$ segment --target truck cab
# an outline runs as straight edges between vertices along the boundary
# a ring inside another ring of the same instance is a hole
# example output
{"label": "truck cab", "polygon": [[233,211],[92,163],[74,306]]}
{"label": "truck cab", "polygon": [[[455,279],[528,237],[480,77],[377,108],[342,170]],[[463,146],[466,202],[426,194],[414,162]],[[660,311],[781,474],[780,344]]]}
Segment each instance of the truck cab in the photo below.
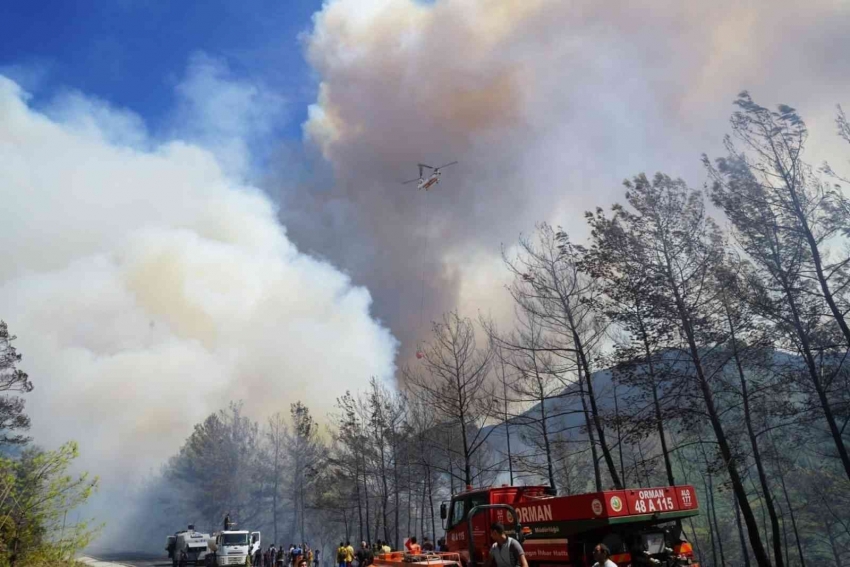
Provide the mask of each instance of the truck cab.
{"label": "truck cab", "polygon": [[246,530],[228,530],[215,533],[213,538],[210,542],[209,547],[212,552],[207,557],[207,567],[221,567],[237,565],[243,566],[247,564],[249,555],[259,548],[260,542],[260,532],[250,532]]}
{"label": "truck cab", "polygon": [[[605,543],[612,552],[611,560],[621,566],[652,565],[671,567],[678,565],[695,565],[692,549],[682,533],[680,519],[698,514],[696,492],[692,486],[684,486],[619,490],[559,497],[547,486],[514,487],[504,486],[470,489],[454,496],[450,502],[441,504],[441,513],[446,531],[446,543],[450,552],[458,553],[465,566],[482,566],[487,559],[491,545],[490,526],[496,522],[504,524],[508,535],[521,541],[530,567],[588,567],[593,564],[592,550],[598,543]],[[474,512],[470,520],[470,513],[479,506],[489,506]]]}

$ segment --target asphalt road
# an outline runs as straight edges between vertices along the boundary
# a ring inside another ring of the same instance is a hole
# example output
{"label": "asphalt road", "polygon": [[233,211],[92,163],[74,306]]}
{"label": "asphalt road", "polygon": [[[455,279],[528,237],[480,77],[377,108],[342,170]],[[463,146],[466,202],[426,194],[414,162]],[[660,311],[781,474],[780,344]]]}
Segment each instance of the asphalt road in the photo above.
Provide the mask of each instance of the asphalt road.
{"label": "asphalt road", "polygon": [[127,552],[123,553],[113,553],[91,554],[92,557],[101,561],[105,561],[135,567],[171,567],[172,563],[165,554],[161,555],[139,552]]}

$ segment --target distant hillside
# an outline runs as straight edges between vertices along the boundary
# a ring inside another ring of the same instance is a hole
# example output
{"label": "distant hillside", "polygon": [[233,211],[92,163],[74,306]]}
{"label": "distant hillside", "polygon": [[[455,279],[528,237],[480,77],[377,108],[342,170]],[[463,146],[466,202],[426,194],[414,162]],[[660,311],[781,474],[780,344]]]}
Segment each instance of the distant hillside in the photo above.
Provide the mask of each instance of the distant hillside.
{"label": "distant hillside", "polygon": [[[568,436],[575,447],[588,440],[580,397],[578,384],[572,384],[562,390],[560,398],[546,400],[546,413],[552,417],[546,420],[551,439],[560,432]],[[531,435],[539,436],[538,428],[522,425],[534,420],[540,420],[542,406],[538,402],[509,420],[510,432],[511,453],[520,457],[534,453],[535,447],[524,439]],[[614,388],[612,381],[612,368],[596,371],[592,376],[593,384],[598,406],[601,411],[609,415],[615,411]],[[484,429],[489,434],[488,443],[497,455],[505,459],[508,453],[506,430],[505,424],[501,421],[488,426]],[[690,374],[693,370],[691,364],[680,352],[671,350],[667,352],[656,361],[656,365],[662,365],[668,370],[672,368],[678,373]],[[803,369],[803,362],[799,357],[789,353],[773,351],[771,364],[778,367]],[[631,387],[618,385],[616,393],[619,410],[627,410],[630,396],[636,393]],[[605,430],[612,450],[617,442],[614,431]],[[499,482],[508,482],[507,463],[498,478]],[[725,371],[733,370],[731,363],[727,363]],[[642,369],[639,364],[636,371]]]}

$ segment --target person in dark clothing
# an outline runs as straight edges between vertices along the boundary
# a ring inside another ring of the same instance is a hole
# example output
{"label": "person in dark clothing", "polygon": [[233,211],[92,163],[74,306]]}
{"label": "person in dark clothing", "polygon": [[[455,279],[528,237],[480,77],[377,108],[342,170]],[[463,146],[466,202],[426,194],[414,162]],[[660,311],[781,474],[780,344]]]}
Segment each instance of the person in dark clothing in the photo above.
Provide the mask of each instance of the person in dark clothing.
{"label": "person in dark clothing", "polygon": [[361,547],[357,551],[356,555],[358,562],[358,567],[366,567],[372,564],[374,559],[374,555],[371,549],[365,541],[361,542]]}
{"label": "person in dark clothing", "polygon": [[260,548],[258,548],[255,553],[254,556],[254,567],[263,567],[263,559],[262,552]]}
{"label": "person in dark clothing", "polygon": [[229,513],[227,513],[224,519],[224,530],[229,530],[231,525],[231,521],[230,518]]}

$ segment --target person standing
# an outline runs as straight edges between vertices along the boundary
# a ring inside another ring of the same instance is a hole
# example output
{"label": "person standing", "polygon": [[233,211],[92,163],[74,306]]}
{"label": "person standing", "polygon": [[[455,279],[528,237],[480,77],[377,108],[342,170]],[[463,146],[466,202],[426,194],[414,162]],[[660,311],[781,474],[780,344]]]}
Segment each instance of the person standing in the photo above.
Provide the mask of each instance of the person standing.
{"label": "person standing", "polygon": [[346,563],[347,551],[343,542],[340,542],[339,546],[337,550],[337,567],[346,567]]}
{"label": "person standing", "polygon": [[596,561],[592,567],[617,567],[616,563],[610,560],[610,549],[604,544],[601,543],[594,547],[593,554],[594,558]]}
{"label": "person standing", "polygon": [[358,567],[367,567],[372,564],[374,559],[374,555],[369,545],[364,541],[362,541],[360,549],[358,549],[357,553]]}
{"label": "person standing", "polygon": [[421,553],[421,546],[417,542],[417,538],[414,536],[408,539],[405,543],[405,546],[409,553],[412,554],[417,555]]}
{"label": "person standing", "polygon": [[365,556],[367,545],[365,541],[361,541],[361,546],[357,550],[355,555],[357,562],[358,567],[363,567],[366,565],[365,560]]}
{"label": "person standing", "polygon": [[491,567],[529,567],[522,547],[518,541],[506,535],[504,526],[500,523],[494,523],[491,527],[490,535],[494,542],[490,550],[490,556],[489,560]]}
{"label": "person standing", "polygon": [[350,540],[345,542],[346,559],[345,563],[346,563],[345,567],[351,567],[354,560],[355,554],[354,547],[350,544]]}

